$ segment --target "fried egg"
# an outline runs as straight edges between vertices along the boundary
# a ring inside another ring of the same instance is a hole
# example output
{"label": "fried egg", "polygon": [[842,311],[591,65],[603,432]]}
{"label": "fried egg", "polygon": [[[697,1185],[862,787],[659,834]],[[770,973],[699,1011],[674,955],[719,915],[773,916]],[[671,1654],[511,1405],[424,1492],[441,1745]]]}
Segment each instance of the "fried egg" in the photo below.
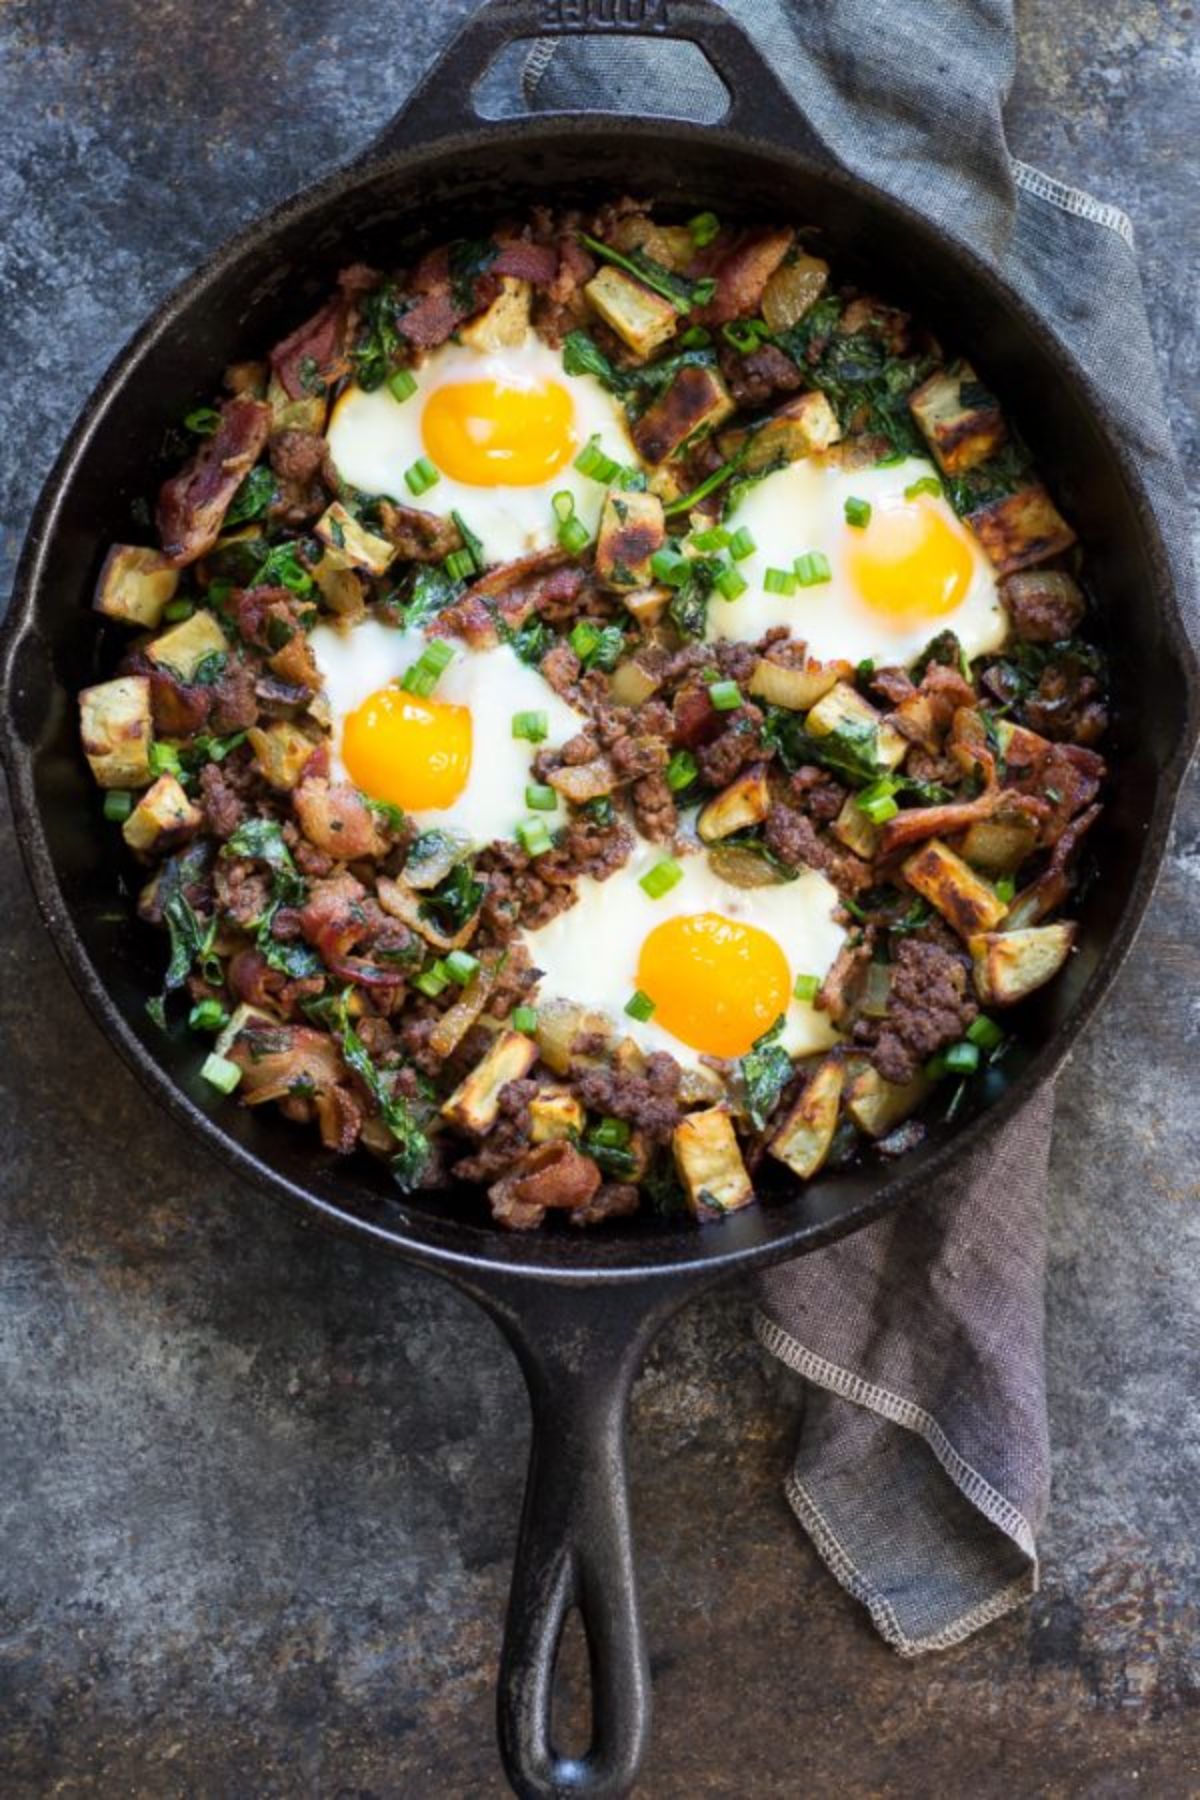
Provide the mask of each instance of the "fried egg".
{"label": "fried egg", "polygon": [[[859,470],[841,469],[814,459],[796,461],[753,486],[728,520],[728,529],[746,528],[754,539],[756,550],[736,565],[748,587],[731,603],[715,595],[709,607],[708,636],[723,639],[753,639],[782,624],[819,659],[873,660],[879,664],[907,664],[940,630],[954,630],[969,658],[1000,647],[1006,636],[1006,618],[992,569],[983,550],[940,492],[917,487],[940,482],[934,467],[923,458],[909,457],[898,463]],[[830,578],[782,595],[766,591],[767,570],[793,572],[796,559],[814,551],[827,559]],[[870,509],[864,523],[855,525],[847,518],[847,501],[852,515]]]}
{"label": "fried egg", "polygon": [[536,670],[524,664],[507,644],[481,651],[446,642],[453,655],[428,696],[406,691],[398,684],[431,642],[419,631],[400,631],[370,619],[342,628],[322,623],[311,634],[310,641],[330,707],[334,770],[371,799],[401,807],[422,829],[440,825],[462,830],[478,845],[509,835],[527,812],[524,794],[537,744],[513,736],[513,715],[524,712],[543,713],[549,741],[561,741],[578,731],[581,717],[556,695]]}
{"label": "fried egg", "polygon": [[[827,1016],[793,995],[797,976],[825,976],[846,935],[833,916],[839,896],[823,874],[805,868],[793,882],[746,890],[721,879],[702,850],[677,858],[682,878],[662,898],[651,899],[639,882],[666,854],[661,848],[640,840],[630,861],[604,882],[582,878],[575,904],[542,928],[521,934],[534,966],[543,972],[536,999],[566,999],[611,1016],[618,1031],[649,1051],[667,1050],[683,1065],[695,1067],[702,1056],[739,1057],[783,1015],[782,1047],[795,1056],[827,1048],[837,1038]],[[626,1004],[638,990],[655,1004],[651,1017],[642,1021],[625,1013]]]}
{"label": "fried egg", "polygon": [[[602,452],[623,467],[638,465],[620,406],[591,375],[566,375],[561,357],[530,332],[522,345],[483,353],[465,345],[446,345],[413,372],[417,388],[400,402],[386,385],[367,393],[354,384],[336,402],[326,436],[340,477],[357,489],[444,514],[457,511],[481,542],[489,563],[503,562],[554,543],[556,526],[551,496],[565,490],[574,496],[576,515],[594,534],[606,489],[573,467],[577,455],[594,436]],[[424,458],[437,470],[438,481],[418,496],[411,493],[404,474]]]}

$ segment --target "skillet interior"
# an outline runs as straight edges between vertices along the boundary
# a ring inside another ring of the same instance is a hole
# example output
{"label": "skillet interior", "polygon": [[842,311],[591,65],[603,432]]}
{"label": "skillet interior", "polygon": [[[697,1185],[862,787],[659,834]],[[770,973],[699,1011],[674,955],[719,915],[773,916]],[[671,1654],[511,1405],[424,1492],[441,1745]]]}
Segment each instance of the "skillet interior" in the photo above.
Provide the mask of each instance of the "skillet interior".
{"label": "skillet interior", "polygon": [[[1137,485],[1038,322],[1000,301],[991,281],[909,216],[781,148],[754,146],[719,130],[623,120],[617,129],[590,122],[529,122],[400,156],[383,168],[338,177],[242,236],[165,307],[106,380],[49,484],[17,590],[32,582],[40,639],[26,645],[10,698],[19,736],[35,748],[17,783],[18,825],[44,911],[71,972],[110,1034],[176,1113],[228,1141],[241,1168],[355,1230],[367,1229],[432,1262],[477,1261],[595,1277],[677,1265],[747,1262],[827,1240],[898,1200],[989,1130],[1063,1054],[1129,945],[1159,861],[1189,730],[1189,668],[1153,526]],[[142,494],[165,428],[212,389],[226,361],[256,352],[304,318],[341,263],[358,258],[391,267],[418,244],[551,198],[561,202],[626,191],[653,192],[662,203],[813,222],[840,263],[864,262],[877,289],[910,305],[971,356],[1011,410],[1085,544],[1101,632],[1114,646],[1113,790],[1094,847],[1103,874],[1082,902],[1080,948],[1062,977],[1023,1008],[1025,1036],[1040,1049],[1018,1049],[993,1081],[987,1117],[934,1126],[925,1145],[893,1170],[876,1163],[831,1176],[702,1232],[648,1219],[586,1235],[548,1233],[514,1240],[485,1225],[479,1202],[432,1195],[399,1200],[385,1173],[363,1159],[339,1165],[285,1121],[226,1106],[197,1079],[197,1041],[181,1027],[167,1040],[145,1018],[144,1001],[160,982],[165,950],[160,935],[131,923],[114,834],[100,826],[95,794],[77,747],[74,692],[110,670],[116,643],[86,610],[104,544],[131,530],[129,503]]]}

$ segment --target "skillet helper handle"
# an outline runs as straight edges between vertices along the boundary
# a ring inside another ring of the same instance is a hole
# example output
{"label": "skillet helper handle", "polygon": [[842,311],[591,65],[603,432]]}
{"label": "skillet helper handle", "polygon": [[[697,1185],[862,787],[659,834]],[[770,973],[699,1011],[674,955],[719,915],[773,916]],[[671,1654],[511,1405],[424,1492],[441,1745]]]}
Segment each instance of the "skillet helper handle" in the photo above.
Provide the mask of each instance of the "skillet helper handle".
{"label": "skillet helper handle", "polygon": [[[695,44],[721,78],[730,96],[728,111],[718,123],[738,130],[742,135],[767,139],[783,130],[794,133],[800,120],[796,105],[755,43],[716,0],[489,0],[469,19],[413,93],[401,112],[384,128],[366,154],[367,161],[488,125],[476,106],[475,88],[497,56],[513,41],[586,36],[643,41],[680,40]],[[538,118],[578,117],[583,107],[565,115],[539,111]],[[510,133],[513,120],[503,122]]]}
{"label": "skillet helper handle", "polygon": [[[506,1774],[520,1800],[552,1800],[577,1795],[589,1800],[617,1800],[632,1787],[644,1752],[650,1720],[650,1683],[637,1597],[625,1454],[625,1420],[629,1391],[648,1342],[690,1291],[669,1282],[645,1288],[558,1288],[479,1294],[516,1349],[528,1385],[532,1414],[532,1445],[499,1672],[498,1733]],[[592,1739],[584,1755],[566,1757],[553,1744],[551,1718],[555,1671],[564,1624],[577,1606],[587,1639],[592,1707]]]}

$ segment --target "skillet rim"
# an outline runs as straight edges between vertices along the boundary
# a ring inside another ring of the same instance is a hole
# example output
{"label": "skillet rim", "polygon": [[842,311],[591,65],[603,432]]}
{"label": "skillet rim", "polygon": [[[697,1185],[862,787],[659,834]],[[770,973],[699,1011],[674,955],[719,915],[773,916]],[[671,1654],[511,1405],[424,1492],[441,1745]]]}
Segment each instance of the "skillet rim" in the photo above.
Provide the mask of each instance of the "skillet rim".
{"label": "skillet rim", "polygon": [[[891,216],[939,256],[951,260],[994,306],[1008,307],[1071,384],[1124,483],[1140,538],[1138,556],[1153,578],[1157,623],[1179,664],[1185,695],[1180,736],[1162,765],[1134,884],[1098,964],[1070,1011],[999,1097],[906,1169],[886,1172],[869,1196],[834,1219],[773,1229],[753,1244],[717,1241],[737,1220],[701,1232],[694,1225],[654,1238],[606,1241],[613,1263],[582,1262],[577,1246],[553,1234],[516,1237],[471,1221],[419,1216],[387,1226],[345,1209],[243,1146],[189,1096],[131,1029],[86,950],[68,912],[44,833],[35,789],[33,747],[24,742],[11,713],[22,651],[39,637],[36,602],[72,480],[95,432],[136,377],[141,360],[158,338],[263,241],[321,212],[354,188],[384,181],[414,183],[437,160],[488,141],[497,152],[603,130],[603,115],[584,114],[510,119],[447,133],[431,145],[421,143],[362,153],[342,168],[258,215],[222,242],[170,291],[117,352],[82,406],[35,502],[0,637],[4,692],[0,742],[12,796],[15,832],[39,911],[69,976],[111,1045],[169,1115],[201,1138],[209,1151],[238,1175],[349,1236],[365,1239],[442,1275],[526,1278],[573,1288],[704,1282],[822,1247],[902,1204],[919,1186],[946,1173],[994,1136],[1039,1086],[1053,1075],[1105,998],[1136,937],[1161,871],[1176,803],[1200,723],[1200,682],[1161,528],[1132,453],[1110,427],[1090,379],[1047,322],[959,237],[855,175],[820,163],[802,148],[728,128],[666,119],[622,116],[622,132],[683,151],[701,138],[764,159],[802,164],[808,174]],[[462,1231],[480,1240],[479,1248],[437,1241],[439,1233]]]}

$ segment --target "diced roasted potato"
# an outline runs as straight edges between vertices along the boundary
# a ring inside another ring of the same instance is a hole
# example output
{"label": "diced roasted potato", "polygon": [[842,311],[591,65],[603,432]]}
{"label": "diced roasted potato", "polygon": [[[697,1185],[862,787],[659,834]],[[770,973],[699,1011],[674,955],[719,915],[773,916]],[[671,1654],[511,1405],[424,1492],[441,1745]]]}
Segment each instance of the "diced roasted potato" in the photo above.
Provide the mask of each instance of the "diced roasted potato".
{"label": "diced roasted potato", "polygon": [[575,1047],[584,1040],[593,1039],[607,1041],[612,1036],[612,1023],[605,1014],[589,1010],[581,1005],[567,1000],[540,1001],[537,1008],[536,1043],[542,1060],[554,1074],[564,1075],[588,1059]]}
{"label": "diced roasted potato", "polygon": [[684,1186],[689,1210],[698,1221],[705,1222],[746,1206],[754,1198],[753,1187],[742,1157],[730,1114],[723,1106],[686,1115],[672,1134],[673,1153],[680,1178]]}
{"label": "diced roasted potato", "polygon": [[329,609],[344,618],[354,619],[365,613],[365,600],[362,580],[343,551],[328,547],[311,571],[313,579],[325,603]]}
{"label": "diced roasted potato", "polygon": [[611,1054],[612,1065],[623,1073],[640,1077],[645,1074],[647,1060],[645,1051],[632,1037],[626,1036],[619,1040]]}
{"label": "diced roasted potato", "polygon": [[[993,456],[1008,436],[1005,421],[996,400],[983,388],[970,365],[961,361],[932,375],[909,396],[909,407],[940,468],[949,475],[961,474]],[[979,390],[977,397],[972,395],[972,388]]]}
{"label": "diced roasted potato", "polygon": [[98,580],[93,604],[96,610],[109,617],[146,629],[157,628],[165,607],[175,594],[180,579],[179,570],[158,550],[137,546],[115,545],[107,554]]}
{"label": "diced roasted potato", "polygon": [[705,843],[713,843],[765,820],[770,810],[771,801],[765,768],[758,766],[745,771],[717,795],[701,810],[697,822],[698,835]]}
{"label": "diced roasted potato", "polygon": [[751,474],[825,450],[841,439],[841,427],[824,393],[813,391],[796,396],[758,424],[722,433],[720,440],[721,453],[729,459],[745,449],[739,473]]}
{"label": "diced roasted potato", "polygon": [[904,1084],[889,1082],[869,1065],[854,1074],[846,1090],[846,1110],[860,1130],[872,1138],[882,1138],[910,1115],[922,1102],[934,1084],[921,1072]]}
{"label": "diced roasted potato", "polygon": [[620,663],[611,678],[610,689],[613,700],[620,706],[636,706],[641,704],[655,693],[661,684],[661,676],[649,660],[635,654]]}
{"label": "diced roasted potato", "polygon": [[805,721],[806,729],[815,736],[825,736],[842,730],[860,734],[865,726],[876,731],[876,760],[881,770],[895,769],[902,763],[909,747],[908,741],[866,700],[847,682],[838,681],[810,710]]}
{"label": "diced roasted potato", "polygon": [[1050,741],[1039,734],[1008,719],[996,719],[995,724],[996,735],[1006,762],[1024,765],[1038,763],[1050,750]]}
{"label": "diced roasted potato", "polygon": [[980,820],[969,827],[961,843],[961,854],[966,861],[990,877],[998,877],[1015,872],[1032,853],[1037,843],[1037,827],[1027,815],[1015,812],[1007,817],[1001,812],[988,819]]}
{"label": "diced roasted potato", "polygon": [[868,861],[873,859],[879,848],[880,828],[873,823],[858,804],[854,795],[849,793],[830,829],[843,844],[857,855]]}
{"label": "diced roasted potato", "polygon": [[296,786],[306,765],[316,749],[315,742],[290,721],[278,721],[265,728],[253,727],[246,734],[258,769],[270,785],[280,791],[289,791]]}
{"label": "diced roasted potato", "polygon": [[680,1103],[685,1106],[715,1105],[726,1097],[726,1084],[716,1070],[702,1064],[682,1068],[678,1092]]}
{"label": "diced roasted potato", "polygon": [[200,608],[185,620],[171,627],[146,645],[146,656],[157,665],[168,669],[185,683],[192,681],[201,665],[211,656],[226,654],[230,646],[216,617],[209,611]]}
{"label": "diced roasted potato", "polygon": [[819,1064],[768,1145],[769,1152],[802,1179],[810,1179],[824,1163],[834,1136],[845,1075],[845,1065],[839,1058],[827,1058]]}
{"label": "diced roasted potato", "polygon": [[273,373],[268,385],[266,399],[272,414],[271,427],[272,433],[291,428],[320,434],[324,427],[327,407],[325,394],[306,395],[294,400]]}
{"label": "diced roasted potato", "polygon": [[669,226],[656,223],[643,214],[630,214],[617,221],[607,236],[607,241],[615,248],[626,253],[639,249],[666,269],[683,270],[696,254],[696,247],[690,231],[686,226]]}
{"label": "diced roasted potato", "polygon": [[511,276],[501,276],[501,291],[482,314],[459,328],[458,335],[461,341],[482,352],[518,347],[524,343],[528,334],[533,286],[526,280]]}
{"label": "diced roasted potato", "polygon": [[718,425],[733,409],[734,403],[722,377],[716,369],[698,365],[688,364],[680,368],[668,385],[632,426],[630,434],[640,455],[651,464],[661,464],[687,442]]}
{"label": "diced roasted potato", "polygon": [[849,662],[837,660],[826,663],[808,659],[802,667],[788,666],[767,656],[758,659],[748,685],[750,694],[771,704],[799,711],[808,711],[840,681],[850,681],[854,668]]}
{"label": "diced roasted potato", "polygon": [[144,676],[124,676],[83,690],[79,697],[82,745],[94,778],[104,788],[142,788],[151,781],[149,754],[152,737],[152,722],[149,678]]}
{"label": "diced roasted potato", "polygon": [[769,278],[763,291],[761,303],[762,317],[772,332],[781,332],[796,324],[809,310],[825,289],[829,273],[829,264],[820,258],[803,252],[792,252]]}
{"label": "diced roasted potato", "polygon": [[530,1102],[531,1140],[535,1144],[562,1138],[573,1138],[583,1131],[586,1114],[582,1105],[568,1089],[547,1087],[540,1090]]}
{"label": "diced roasted potato", "polygon": [[675,334],[681,317],[674,305],[619,269],[605,265],[584,287],[585,296],[592,308],[622,339],[638,355],[645,358]]}
{"label": "diced roasted potato", "polygon": [[974,530],[993,565],[1000,574],[1006,574],[1045,560],[1069,548],[1076,540],[1076,534],[1058,512],[1042,484],[1034,483],[1003,499],[994,502],[967,515],[967,522]]}
{"label": "diced roasted potato", "polygon": [[551,772],[546,782],[573,804],[580,805],[610,794],[617,784],[613,769],[606,756],[601,756],[585,764],[567,765]]}
{"label": "diced roasted potato", "polygon": [[655,623],[663,616],[671,597],[671,591],[664,586],[652,586],[624,596],[624,607],[644,630]]}
{"label": "diced roasted potato", "polygon": [[278,1019],[262,1009],[242,1002],[236,1007],[214,1043],[214,1051],[221,1056],[227,1056],[241,1034],[247,1027],[257,1022],[268,1024],[279,1024]]}
{"label": "diced roasted potato", "polygon": [[129,847],[139,853],[161,850],[193,834],[203,822],[202,811],[193,804],[176,778],[168,773],[159,777],[143,795],[122,825],[122,834]]}
{"label": "diced roasted potato", "polygon": [[1004,916],[1006,905],[989,885],[978,877],[965,861],[934,837],[921,846],[902,864],[902,873],[910,885],[933,905],[961,936],[968,939],[982,932],[989,932]]}
{"label": "diced roasted potato", "polygon": [[1074,942],[1078,927],[1072,922],[1060,921],[1052,924],[1004,932],[987,931],[970,939],[968,945],[972,958],[976,989],[985,1005],[1005,1005],[1015,1003],[1053,978],[1064,965]]}
{"label": "diced roasted potato", "polygon": [[372,576],[379,576],[386,572],[396,554],[395,546],[386,538],[367,531],[340,502],[333,502],[317,521],[313,531],[322,542],[341,553],[349,566],[357,568]]}
{"label": "diced roasted potato", "polygon": [[533,1039],[520,1032],[505,1029],[497,1036],[480,1062],[458,1086],[441,1108],[442,1115],[450,1124],[477,1135],[484,1135],[496,1123],[500,1092],[509,1082],[521,1079],[537,1059],[539,1048]]}
{"label": "diced roasted potato", "polygon": [[595,553],[595,576],[603,585],[622,593],[645,589],[652,580],[650,559],[666,542],[666,530],[662,500],[648,492],[611,492],[606,497],[599,525]]}

